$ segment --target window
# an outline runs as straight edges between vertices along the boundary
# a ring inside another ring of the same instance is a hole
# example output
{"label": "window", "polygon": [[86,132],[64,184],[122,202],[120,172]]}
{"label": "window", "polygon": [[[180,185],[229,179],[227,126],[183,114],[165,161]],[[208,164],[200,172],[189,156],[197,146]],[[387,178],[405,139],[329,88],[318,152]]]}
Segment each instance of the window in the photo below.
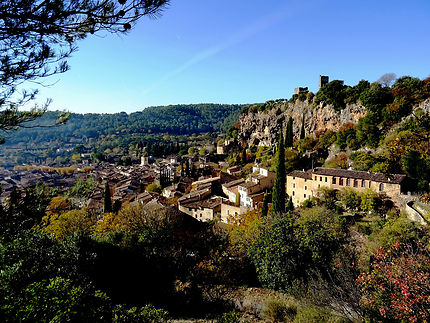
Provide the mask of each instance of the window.
{"label": "window", "polygon": [[294,190],[292,193],[293,197],[295,194]]}
{"label": "window", "polygon": [[333,177],[332,180],[332,184],[336,184],[336,177]]}
{"label": "window", "polygon": [[317,176],[315,176],[315,182],[317,180]]}
{"label": "window", "polygon": [[382,183],[380,183],[379,187],[379,191],[384,191],[384,184]]}
{"label": "window", "polygon": [[339,185],[343,186],[343,178],[340,178],[339,181]]}
{"label": "window", "polygon": [[293,177],[293,180],[295,180],[295,177]]}
{"label": "window", "polygon": [[307,186],[304,186],[304,190],[307,190]]}
{"label": "window", "polygon": [[295,183],[293,183],[293,188],[295,188]]}
{"label": "window", "polygon": [[354,179],[353,185],[354,187],[358,187],[358,180]]}
{"label": "window", "polygon": [[327,177],[325,177],[325,182],[327,182]]}
{"label": "window", "polygon": [[304,194],[304,198],[306,198],[306,194]]}
{"label": "window", "polygon": [[318,188],[320,188],[320,184],[318,184]]}
{"label": "window", "polygon": [[320,181],[322,181],[322,176],[320,176]]}
{"label": "window", "polygon": [[346,186],[350,186],[350,180],[348,177],[346,181]]}
{"label": "window", "polygon": [[229,215],[230,215],[230,210],[226,210],[226,214]]}
{"label": "window", "polygon": [[365,188],[365,180],[362,180],[361,185],[362,188]]}
{"label": "window", "polygon": [[369,179],[369,186],[367,187],[371,188],[371,181]]}

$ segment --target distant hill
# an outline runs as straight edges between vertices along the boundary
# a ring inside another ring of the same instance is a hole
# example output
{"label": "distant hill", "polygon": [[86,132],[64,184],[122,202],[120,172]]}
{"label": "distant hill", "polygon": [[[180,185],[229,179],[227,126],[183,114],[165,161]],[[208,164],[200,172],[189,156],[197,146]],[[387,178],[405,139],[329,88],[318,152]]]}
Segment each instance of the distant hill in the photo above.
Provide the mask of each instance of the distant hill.
{"label": "distant hill", "polygon": [[[123,134],[154,134],[185,135],[196,134],[208,132],[225,132],[237,119],[243,105],[201,104],[184,105],[176,105],[149,107],[142,111],[129,114],[124,112],[112,114],[72,114],[66,125],[49,128],[26,128],[10,133],[6,138],[6,145],[11,145],[21,142],[37,144],[57,140],[67,142],[74,139],[88,138],[98,138],[102,135]],[[47,125],[55,123],[57,112],[47,112],[44,116],[26,125]]]}

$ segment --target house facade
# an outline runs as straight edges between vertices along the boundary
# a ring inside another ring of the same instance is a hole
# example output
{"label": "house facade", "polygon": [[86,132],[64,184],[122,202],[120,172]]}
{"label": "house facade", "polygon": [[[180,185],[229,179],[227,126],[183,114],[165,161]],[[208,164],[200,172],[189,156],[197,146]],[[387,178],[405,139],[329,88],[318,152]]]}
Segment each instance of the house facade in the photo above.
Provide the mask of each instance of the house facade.
{"label": "house facade", "polygon": [[269,171],[266,169],[255,166],[253,169],[253,174],[245,183],[238,185],[238,191],[240,198],[240,205],[250,208],[255,208],[257,204],[263,200],[265,191],[271,190],[274,184],[275,174],[274,172]]}
{"label": "house facade", "polygon": [[367,189],[371,189],[376,192],[384,194],[394,200],[402,193],[402,184],[406,176],[399,174],[388,175],[380,173],[374,173],[363,171],[346,170],[340,169],[316,168],[305,171],[294,170],[287,175],[286,190],[288,196],[292,197],[293,204],[297,206],[307,199],[317,195],[319,189],[324,188],[336,189],[349,188],[353,189],[359,192],[363,192]]}

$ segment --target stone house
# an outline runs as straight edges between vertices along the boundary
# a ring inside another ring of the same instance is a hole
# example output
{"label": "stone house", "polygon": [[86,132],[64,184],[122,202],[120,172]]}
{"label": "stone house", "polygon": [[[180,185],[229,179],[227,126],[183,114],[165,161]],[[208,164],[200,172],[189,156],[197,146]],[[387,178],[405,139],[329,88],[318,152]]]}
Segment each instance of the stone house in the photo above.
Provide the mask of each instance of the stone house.
{"label": "stone house", "polygon": [[221,197],[214,197],[212,198],[198,201],[194,201],[186,202],[181,203],[180,211],[181,211],[193,217],[198,220],[202,221],[213,220],[217,214],[221,213]]}
{"label": "stone house", "polygon": [[233,203],[235,203],[239,201],[237,199],[238,195],[238,187],[239,185],[244,183],[246,181],[243,179],[239,179],[237,180],[231,181],[222,185],[222,189],[223,193],[227,196],[229,201]]}
{"label": "stone house", "polygon": [[251,208],[255,208],[258,202],[260,202],[263,200],[265,191],[272,189],[274,182],[275,177],[275,173],[270,171],[266,169],[255,166],[253,169],[254,174],[257,174],[252,176],[244,183],[239,185],[238,190],[240,197],[240,205]]}
{"label": "stone house", "polygon": [[227,223],[228,222],[228,218],[232,216],[237,216],[246,212],[248,209],[247,207],[241,206],[236,205],[236,203],[233,203],[227,200],[223,199],[221,205],[221,219],[220,217],[221,222]]}
{"label": "stone house", "polygon": [[381,173],[374,173],[363,171],[346,170],[342,169],[316,168],[305,171],[294,170],[287,175],[286,188],[286,193],[291,197],[295,206],[299,205],[305,200],[317,195],[319,189],[324,187],[334,189],[350,188],[360,192],[362,192],[369,188],[378,193],[384,194],[396,202],[402,191],[402,185],[407,175],[397,174],[393,174],[389,176]]}

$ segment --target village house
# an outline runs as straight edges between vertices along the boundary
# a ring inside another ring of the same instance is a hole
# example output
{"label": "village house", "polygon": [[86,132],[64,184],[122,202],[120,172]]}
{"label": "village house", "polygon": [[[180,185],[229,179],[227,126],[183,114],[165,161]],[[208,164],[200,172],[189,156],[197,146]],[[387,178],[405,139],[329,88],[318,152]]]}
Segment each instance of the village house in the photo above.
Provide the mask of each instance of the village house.
{"label": "village house", "polygon": [[264,193],[269,190],[273,187],[275,177],[275,173],[267,170],[258,166],[253,166],[253,174],[245,183],[238,185],[238,190],[240,198],[240,205],[251,208],[255,208],[258,202],[262,201],[264,197]]}
{"label": "village house", "polygon": [[304,171],[294,170],[287,175],[286,192],[292,199],[294,206],[298,206],[304,201],[318,194],[318,190],[322,188],[338,189],[346,188],[350,188],[362,193],[367,189],[371,189],[376,192],[384,194],[395,201],[399,197],[402,192],[402,185],[407,175],[396,174],[388,175],[380,173],[374,173],[363,171],[346,170],[342,169],[317,168]]}
{"label": "village house", "polygon": [[237,203],[239,202],[238,189],[239,185],[244,183],[246,179],[240,179],[232,181],[231,181],[222,185],[222,189],[223,193],[227,196],[229,201],[233,203]]}
{"label": "village house", "polygon": [[179,210],[201,221],[206,221],[215,219],[215,216],[221,212],[221,202],[222,198],[218,197],[213,197],[208,199],[197,201],[182,201]]}

